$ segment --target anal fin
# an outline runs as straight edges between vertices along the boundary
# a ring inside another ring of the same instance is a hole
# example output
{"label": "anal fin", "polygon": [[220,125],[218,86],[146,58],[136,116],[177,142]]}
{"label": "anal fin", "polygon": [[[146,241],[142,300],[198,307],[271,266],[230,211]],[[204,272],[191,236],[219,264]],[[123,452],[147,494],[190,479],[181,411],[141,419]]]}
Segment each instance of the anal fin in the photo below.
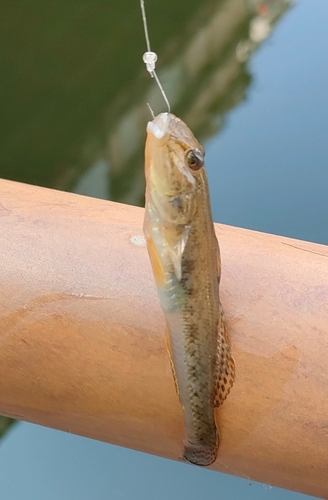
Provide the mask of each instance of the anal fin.
{"label": "anal fin", "polygon": [[165,330],[165,342],[168,354],[172,372],[173,377],[176,391],[179,397],[179,393],[177,381],[175,370],[172,358],[171,348],[169,334],[167,328]]}

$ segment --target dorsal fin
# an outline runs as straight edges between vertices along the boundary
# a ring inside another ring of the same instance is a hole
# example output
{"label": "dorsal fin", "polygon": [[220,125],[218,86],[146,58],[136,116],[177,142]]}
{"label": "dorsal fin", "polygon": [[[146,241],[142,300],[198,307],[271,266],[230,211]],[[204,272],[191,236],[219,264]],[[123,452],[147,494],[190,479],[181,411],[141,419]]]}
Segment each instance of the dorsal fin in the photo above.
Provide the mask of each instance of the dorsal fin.
{"label": "dorsal fin", "polygon": [[214,404],[216,407],[222,404],[228,395],[233,385],[235,378],[235,364],[230,348],[222,306],[220,305],[220,319],[217,348],[217,384],[215,400]]}

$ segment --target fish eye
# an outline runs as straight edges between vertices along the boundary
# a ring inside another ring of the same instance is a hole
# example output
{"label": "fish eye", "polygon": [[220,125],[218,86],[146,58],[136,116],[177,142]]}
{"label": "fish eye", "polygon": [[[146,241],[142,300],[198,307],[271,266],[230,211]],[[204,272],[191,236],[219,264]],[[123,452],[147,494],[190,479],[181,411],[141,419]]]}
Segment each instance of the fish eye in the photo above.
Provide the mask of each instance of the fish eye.
{"label": "fish eye", "polygon": [[193,170],[196,171],[200,169],[204,166],[204,158],[200,151],[196,149],[192,150],[189,150],[186,155],[187,162],[189,167]]}

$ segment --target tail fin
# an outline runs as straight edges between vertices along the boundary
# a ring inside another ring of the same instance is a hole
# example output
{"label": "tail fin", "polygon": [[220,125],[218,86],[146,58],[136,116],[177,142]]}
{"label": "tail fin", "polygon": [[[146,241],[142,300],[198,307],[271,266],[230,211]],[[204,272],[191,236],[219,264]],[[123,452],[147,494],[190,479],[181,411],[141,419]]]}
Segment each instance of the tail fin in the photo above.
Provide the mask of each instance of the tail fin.
{"label": "tail fin", "polygon": [[219,444],[219,438],[217,432],[214,437],[214,440],[212,439],[205,442],[198,441],[197,443],[192,443],[188,441],[185,443],[184,454],[184,459],[188,462],[200,466],[208,466],[215,462],[217,456]]}

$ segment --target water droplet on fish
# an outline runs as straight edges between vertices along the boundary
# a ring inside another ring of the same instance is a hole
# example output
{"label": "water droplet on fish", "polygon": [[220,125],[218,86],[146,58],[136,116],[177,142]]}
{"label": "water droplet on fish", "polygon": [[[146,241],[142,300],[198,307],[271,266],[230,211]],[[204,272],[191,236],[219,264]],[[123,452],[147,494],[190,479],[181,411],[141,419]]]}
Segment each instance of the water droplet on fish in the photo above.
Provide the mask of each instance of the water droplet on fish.
{"label": "water droplet on fish", "polygon": [[135,235],[130,238],[130,241],[136,246],[140,247],[144,247],[146,246],[146,242],[144,236],[140,235]]}

